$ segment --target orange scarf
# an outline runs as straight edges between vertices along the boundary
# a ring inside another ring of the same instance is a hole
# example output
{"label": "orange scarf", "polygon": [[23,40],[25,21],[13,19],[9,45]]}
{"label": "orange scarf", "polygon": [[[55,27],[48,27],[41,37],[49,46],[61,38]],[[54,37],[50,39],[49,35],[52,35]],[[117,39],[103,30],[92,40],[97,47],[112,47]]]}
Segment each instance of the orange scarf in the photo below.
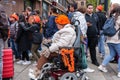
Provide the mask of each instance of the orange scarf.
{"label": "orange scarf", "polygon": [[[68,69],[70,72],[73,72],[76,69],[74,68],[74,49],[72,48],[72,49],[61,49],[60,53],[61,53],[62,56],[62,60],[63,60],[65,66],[68,66]],[[68,55],[70,56],[70,59],[68,58]],[[70,61],[69,61],[70,60]]]}

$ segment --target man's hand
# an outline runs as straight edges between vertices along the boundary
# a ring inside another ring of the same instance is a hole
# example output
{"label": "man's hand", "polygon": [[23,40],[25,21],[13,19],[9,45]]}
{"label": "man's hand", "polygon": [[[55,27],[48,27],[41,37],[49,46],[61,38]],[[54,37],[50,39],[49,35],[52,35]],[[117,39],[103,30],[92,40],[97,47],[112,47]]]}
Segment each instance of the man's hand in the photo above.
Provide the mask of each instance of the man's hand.
{"label": "man's hand", "polygon": [[91,26],[93,25],[89,22],[87,22],[87,26]]}

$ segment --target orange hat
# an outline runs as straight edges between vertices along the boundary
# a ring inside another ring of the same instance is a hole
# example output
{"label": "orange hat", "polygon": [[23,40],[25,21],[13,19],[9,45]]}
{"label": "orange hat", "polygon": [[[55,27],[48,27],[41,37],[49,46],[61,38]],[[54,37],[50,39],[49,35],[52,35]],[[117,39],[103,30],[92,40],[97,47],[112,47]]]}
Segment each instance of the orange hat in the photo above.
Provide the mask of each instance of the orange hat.
{"label": "orange hat", "polygon": [[32,16],[34,17],[35,23],[40,23],[40,17],[36,15]]}
{"label": "orange hat", "polygon": [[18,22],[19,18],[16,14],[13,14],[9,17],[15,18]]}
{"label": "orange hat", "polygon": [[56,17],[55,21],[57,24],[66,25],[64,24],[69,24],[70,23],[69,18],[65,15],[60,15]]}
{"label": "orange hat", "polygon": [[102,11],[103,10],[103,6],[102,5],[98,5],[97,8],[98,10]]}

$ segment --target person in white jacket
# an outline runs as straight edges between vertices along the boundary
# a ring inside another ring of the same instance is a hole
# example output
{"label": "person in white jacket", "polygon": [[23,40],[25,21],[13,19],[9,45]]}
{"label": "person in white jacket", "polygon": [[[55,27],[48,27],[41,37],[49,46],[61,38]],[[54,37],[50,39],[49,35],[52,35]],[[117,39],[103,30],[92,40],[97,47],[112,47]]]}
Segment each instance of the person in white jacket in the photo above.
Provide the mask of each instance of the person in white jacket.
{"label": "person in white jacket", "polygon": [[48,59],[52,56],[60,54],[59,53],[59,48],[62,47],[72,47],[74,42],[75,42],[76,37],[76,33],[74,29],[76,28],[72,25],[71,25],[69,20],[67,16],[63,15],[58,15],[60,16],[56,17],[55,21],[59,30],[60,31],[57,31],[54,35],[52,39],[52,43],[50,47],[46,50],[41,53],[41,56],[38,61],[36,68],[33,72],[29,73],[29,77],[33,79],[36,79],[39,74],[39,72],[44,64],[47,63]]}

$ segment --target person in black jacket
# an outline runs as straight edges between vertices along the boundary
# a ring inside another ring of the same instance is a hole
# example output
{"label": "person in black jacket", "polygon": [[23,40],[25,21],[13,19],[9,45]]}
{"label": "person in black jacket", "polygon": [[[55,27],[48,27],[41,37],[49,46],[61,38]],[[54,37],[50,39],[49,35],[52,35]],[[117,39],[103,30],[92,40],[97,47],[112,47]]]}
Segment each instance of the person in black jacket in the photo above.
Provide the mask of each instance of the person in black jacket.
{"label": "person in black jacket", "polygon": [[24,30],[24,27],[26,27],[25,16],[21,15],[20,14],[20,18],[18,28],[19,26],[16,38],[16,42],[18,47],[18,51],[21,55],[21,60],[16,63],[18,64],[22,64],[26,65],[31,63],[29,59],[28,52],[27,52],[30,48],[30,42],[28,37],[29,33],[29,32]]}
{"label": "person in black jacket", "polygon": [[93,64],[97,66],[99,66],[99,63],[97,62],[96,55],[96,47],[98,40],[98,26],[97,28],[98,19],[97,15],[94,13],[93,12],[93,5],[92,4],[88,4],[87,7],[87,13],[85,15],[86,20],[88,28],[87,32],[88,42],[88,47],[90,51],[91,59]]}
{"label": "person in black jacket", "polygon": [[30,15],[28,21],[28,25],[27,23],[28,27],[24,28],[26,31],[30,31],[32,34],[32,44],[31,51],[35,60],[35,61],[39,61],[38,60],[40,57],[40,55],[38,51],[37,50],[39,49],[40,45],[42,42],[42,34],[40,32],[40,17],[36,15]]}
{"label": "person in black jacket", "polygon": [[105,54],[105,45],[104,47],[105,37],[103,33],[102,35],[103,29],[103,27],[106,20],[107,19],[105,14],[102,12],[103,8],[103,6],[102,5],[98,5],[96,8],[96,13],[99,19],[98,27],[99,29],[99,34],[98,47],[101,59],[102,58],[104,58]]}

